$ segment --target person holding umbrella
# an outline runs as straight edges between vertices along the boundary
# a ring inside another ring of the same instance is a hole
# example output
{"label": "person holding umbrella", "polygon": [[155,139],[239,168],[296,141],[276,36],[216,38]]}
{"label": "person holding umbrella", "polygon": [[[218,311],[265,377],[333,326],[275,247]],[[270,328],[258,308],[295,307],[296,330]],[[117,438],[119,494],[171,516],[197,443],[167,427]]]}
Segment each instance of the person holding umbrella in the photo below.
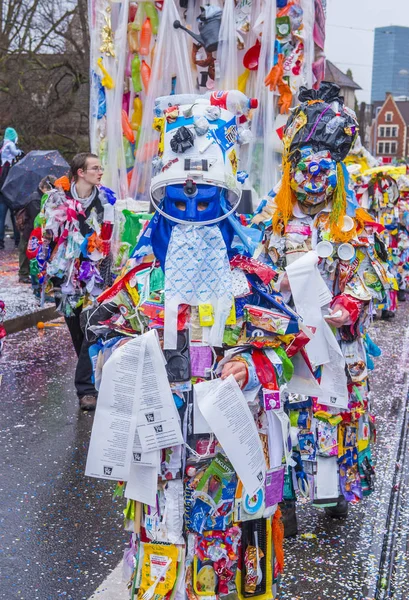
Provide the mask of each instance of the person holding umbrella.
{"label": "person holding umbrella", "polygon": [[[4,136],[0,152],[0,164],[1,168],[0,177],[0,249],[4,249],[5,222],[8,211],[10,207],[6,200],[6,198],[2,192],[2,189],[8,174],[11,167],[23,153],[17,146],[18,136],[16,130],[11,127],[7,127]],[[19,242],[19,233],[15,221],[13,210],[10,210],[11,217],[13,228],[15,245],[18,246]]]}
{"label": "person holding umbrella", "polygon": [[29,259],[26,254],[28,242],[32,231],[34,227],[34,222],[36,217],[40,211],[41,205],[41,199],[43,195],[53,189],[56,178],[51,175],[42,179],[37,188],[28,198],[27,204],[16,212],[15,216],[16,224],[20,234],[19,251],[19,282],[24,283],[31,284],[30,269]]}
{"label": "person holding umbrella", "polygon": [[37,189],[40,182],[43,178],[51,175],[57,178],[67,174],[69,170],[69,166],[67,162],[57,150],[36,150],[30,152],[14,164],[12,168],[7,170],[4,183],[1,190],[3,196],[11,209],[15,212],[26,206],[28,197]]}

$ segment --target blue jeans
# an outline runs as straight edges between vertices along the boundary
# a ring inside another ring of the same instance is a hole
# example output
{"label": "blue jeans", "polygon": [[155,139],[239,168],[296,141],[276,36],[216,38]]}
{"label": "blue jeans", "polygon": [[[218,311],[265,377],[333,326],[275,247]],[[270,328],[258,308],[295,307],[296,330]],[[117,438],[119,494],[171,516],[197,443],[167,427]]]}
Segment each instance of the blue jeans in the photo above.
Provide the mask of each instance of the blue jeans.
{"label": "blue jeans", "polygon": [[[9,208],[5,202],[0,197],[0,246],[4,245],[5,229],[5,224],[7,213]],[[13,228],[15,245],[18,246],[20,239],[20,234],[16,227],[13,211],[10,211],[10,214]]]}

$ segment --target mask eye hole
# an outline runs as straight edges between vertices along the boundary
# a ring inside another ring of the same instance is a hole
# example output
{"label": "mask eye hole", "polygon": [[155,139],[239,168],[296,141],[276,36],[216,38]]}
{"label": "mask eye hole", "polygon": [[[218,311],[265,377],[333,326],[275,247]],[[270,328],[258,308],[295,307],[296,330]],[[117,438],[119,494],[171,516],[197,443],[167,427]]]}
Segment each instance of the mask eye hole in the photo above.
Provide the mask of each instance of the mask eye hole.
{"label": "mask eye hole", "polygon": [[209,205],[209,203],[207,202],[199,202],[197,205],[198,212],[199,211],[203,211],[207,209]]}
{"label": "mask eye hole", "polygon": [[186,203],[182,201],[179,201],[175,203],[175,205],[177,209],[182,211],[186,211]]}

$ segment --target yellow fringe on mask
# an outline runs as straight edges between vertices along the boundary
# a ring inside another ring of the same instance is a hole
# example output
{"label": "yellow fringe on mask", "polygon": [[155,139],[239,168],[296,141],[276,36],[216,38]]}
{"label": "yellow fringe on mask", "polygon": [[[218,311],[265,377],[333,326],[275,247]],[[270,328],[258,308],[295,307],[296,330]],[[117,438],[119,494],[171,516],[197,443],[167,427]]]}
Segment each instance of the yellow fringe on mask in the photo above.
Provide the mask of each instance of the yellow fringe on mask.
{"label": "yellow fringe on mask", "polygon": [[360,207],[356,209],[355,218],[358,224],[361,229],[364,229],[365,222],[374,222],[376,221],[364,208]]}
{"label": "yellow fringe on mask", "polygon": [[292,216],[293,212],[293,209],[296,199],[290,184],[290,177],[291,165],[287,155],[283,154],[282,162],[283,170],[283,174],[280,188],[274,199],[277,208],[272,221],[273,232],[277,234],[282,233],[285,227]]}
{"label": "yellow fringe on mask", "polygon": [[345,184],[343,171],[341,163],[337,163],[337,184],[334,193],[330,218],[330,228],[331,236],[335,239],[340,232],[345,233],[340,231],[343,225],[343,220],[346,213],[346,208],[347,204]]}
{"label": "yellow fringe on mask", "polygon": [[337,225],[331,227],[331,240],[338,243],[347,243],[356,236],[357,232],[355,225],[350,231],[344,231]]}

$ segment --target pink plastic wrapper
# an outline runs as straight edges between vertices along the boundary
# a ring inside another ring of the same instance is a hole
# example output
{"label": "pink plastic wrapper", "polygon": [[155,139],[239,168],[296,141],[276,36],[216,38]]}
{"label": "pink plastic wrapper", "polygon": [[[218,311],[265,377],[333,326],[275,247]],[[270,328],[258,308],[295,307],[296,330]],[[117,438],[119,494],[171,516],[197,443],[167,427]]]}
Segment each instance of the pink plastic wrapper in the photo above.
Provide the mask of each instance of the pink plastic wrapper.
{"label": "pink plastic wrapper", "polygon": [[254,259],[247,257],[243,255],[236,255],[231,259],[230,264],[232,268],[238,268],[247,273],[257,275],[261,279],[264,284],[268,285],[272,280],[276,280],[278,276],[277,272],[269,266]]}

